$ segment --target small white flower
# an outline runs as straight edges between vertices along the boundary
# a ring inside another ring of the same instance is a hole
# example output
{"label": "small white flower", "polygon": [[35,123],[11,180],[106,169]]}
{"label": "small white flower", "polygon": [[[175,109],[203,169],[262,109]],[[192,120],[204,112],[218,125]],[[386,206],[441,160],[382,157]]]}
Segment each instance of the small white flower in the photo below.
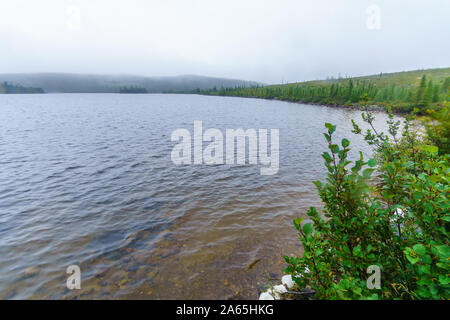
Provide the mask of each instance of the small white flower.
{"label": "small white flower", "polygon": [[405,217],[404,211],[402,209],[398,208],[397,207],[395,214],[395,215],[399,216],[403,218]]}

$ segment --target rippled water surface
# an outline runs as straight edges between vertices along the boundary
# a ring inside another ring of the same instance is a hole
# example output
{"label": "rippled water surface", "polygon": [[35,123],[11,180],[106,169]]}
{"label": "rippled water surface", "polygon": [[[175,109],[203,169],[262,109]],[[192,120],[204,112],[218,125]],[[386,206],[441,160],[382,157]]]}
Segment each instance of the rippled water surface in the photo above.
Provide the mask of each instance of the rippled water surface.
{"label": "rippled water surface", "polygon": [[[43,95],[0,95],[0,299],[30,298],[65,299],[77,298],[222,299],[257,298],[259,290],[268,284],[270,278],[279,278],[284,266],[282,255],[299,254],[301,249],[292,222],[294,218],[303,215],[311,205],[321,206],[311,181],[324,178],[325,172],[320,155],[326,148],[322,134],[326,120],[338,125],[337,135],[350,137],[354,148],[369,151],[363,142],[350,133],[351,119],[360,119],[360,112],[333,108],[254,99],[177,95],[53,94]],[[171,162],[170,154],[175,143],[170,140],[172,132],[179,127],[193,132],[193,120],[202,120],[204,129],[211,128],[276,128],[280,130],[280,171],[274,176],[260,176],[259,166],[176,166]],[[66,267],[73,264],[79,265],[82,273],[82,290],[66,290]]]}

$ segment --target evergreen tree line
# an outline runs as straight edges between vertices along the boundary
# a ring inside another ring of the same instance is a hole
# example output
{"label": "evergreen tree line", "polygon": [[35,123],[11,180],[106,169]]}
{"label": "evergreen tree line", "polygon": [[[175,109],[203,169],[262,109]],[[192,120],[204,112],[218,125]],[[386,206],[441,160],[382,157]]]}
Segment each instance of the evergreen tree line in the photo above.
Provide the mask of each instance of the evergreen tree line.
{"label": "evergreen tree line", "polygon": [[247,88],[242,87],[228,88],[224,88],[200,91],[196,90],[192,93],[198,93],[212,95],[250,97],[269,99],[278,99],[287,101],[309,103],[316,103],[330,105],[342,105],[347,106],[352,105],[373,104],[391,107],[393,111],[400,112],[409,112],[416,108],[420,111],[434,107],[439,108],[442,103],[449,100],[450,77],[448,77],[441,83],[435,83],[424,75],[421,80],[419,86],[394,84],[384,85],[377,85],[367,80],[356,80],[351,79],[347,80],[336,81],[329,84],[302,84],[275,86],[258,86]]}

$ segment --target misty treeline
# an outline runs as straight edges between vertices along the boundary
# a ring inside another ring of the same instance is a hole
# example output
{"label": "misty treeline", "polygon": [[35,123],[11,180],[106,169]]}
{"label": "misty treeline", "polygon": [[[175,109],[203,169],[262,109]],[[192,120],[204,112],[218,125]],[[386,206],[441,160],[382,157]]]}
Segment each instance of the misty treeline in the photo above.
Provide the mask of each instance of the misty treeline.
{"label": "misty treeline", "polygon": [[135,86],[131,86],[129,87],[122,87],[119,89],[119,93],[125,94],[129,93],[130,94],[135,94],[139,93],[143,94],[144,93],[148,93],[148,91],[144,88]]}
{"label": "misty treeline", "polygon": [[0,74],[0,83],[5,82],[19,84],[26,87],[32,87],[41,88],[48,93],[119,93],[121,88],[125,88],[136,87],[145,89],[149,93],[166,93],[184,91],[188,92],[197,88],[205,90],[215,87],[248,87],[257,85],[257,82],[246,81],[233,79],[207,77],[191,75],[160,77],[149,77],[129,75],[104,75],[82,74],[46,73],[32,73],[28,74]]}
{"label": "misty treeline", "polygon": [[315,103],[329,105],[342,105],[346,106],[357,105],[380,105],[391,108],[395,112],[410,112],[416,107],[421,113],[430,108],[435,108],[439,109],[442,104],[450,100],[449,97],[450,77],[446,77],[443,81],[434,81],[423,74],[419,85],[413,85],[409,83],[396,84],[396,83],[385,84],[379,83],[378,84],[366,79],[362,80],[348,79],[317,84],[312,84],[304,83],[275,86],[259,86],[248,88],[237,87],[235,88],[224,88],[202,91],[199,92],[203,94],[229,96],[252,97],[268,99],[277,99],[294,102]]}
{"label": "misty treeline", "polygon": [[0,83],[0,94],[20,94],[24,93],[28,94],[33,93],[44,93],[44,90],[41,88],[36,88],[26,87],[19,85],[11,84],[7,82],[2,82],[4,83]]}

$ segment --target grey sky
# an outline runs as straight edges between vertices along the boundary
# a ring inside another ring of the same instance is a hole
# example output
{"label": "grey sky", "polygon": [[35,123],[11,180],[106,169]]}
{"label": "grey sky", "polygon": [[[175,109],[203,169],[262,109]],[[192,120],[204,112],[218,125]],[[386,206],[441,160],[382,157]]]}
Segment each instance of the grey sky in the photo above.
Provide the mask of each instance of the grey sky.
{"label": "grey sky", "polygon": [[[270,83],[289,82],[341,75],[357,75],[435,67],[450,67],[450,0],[309,0],[129,0],[125,1],[105,0],[10,0],[0,0],[0,73],[31,72],[75,72],[82,73],[133,74],[153,76],[193,74],[254,80]],[[365,10],[371,5],[377,5],[381,10],[381,29],[371,29],[367,27],[368,14]]]}

